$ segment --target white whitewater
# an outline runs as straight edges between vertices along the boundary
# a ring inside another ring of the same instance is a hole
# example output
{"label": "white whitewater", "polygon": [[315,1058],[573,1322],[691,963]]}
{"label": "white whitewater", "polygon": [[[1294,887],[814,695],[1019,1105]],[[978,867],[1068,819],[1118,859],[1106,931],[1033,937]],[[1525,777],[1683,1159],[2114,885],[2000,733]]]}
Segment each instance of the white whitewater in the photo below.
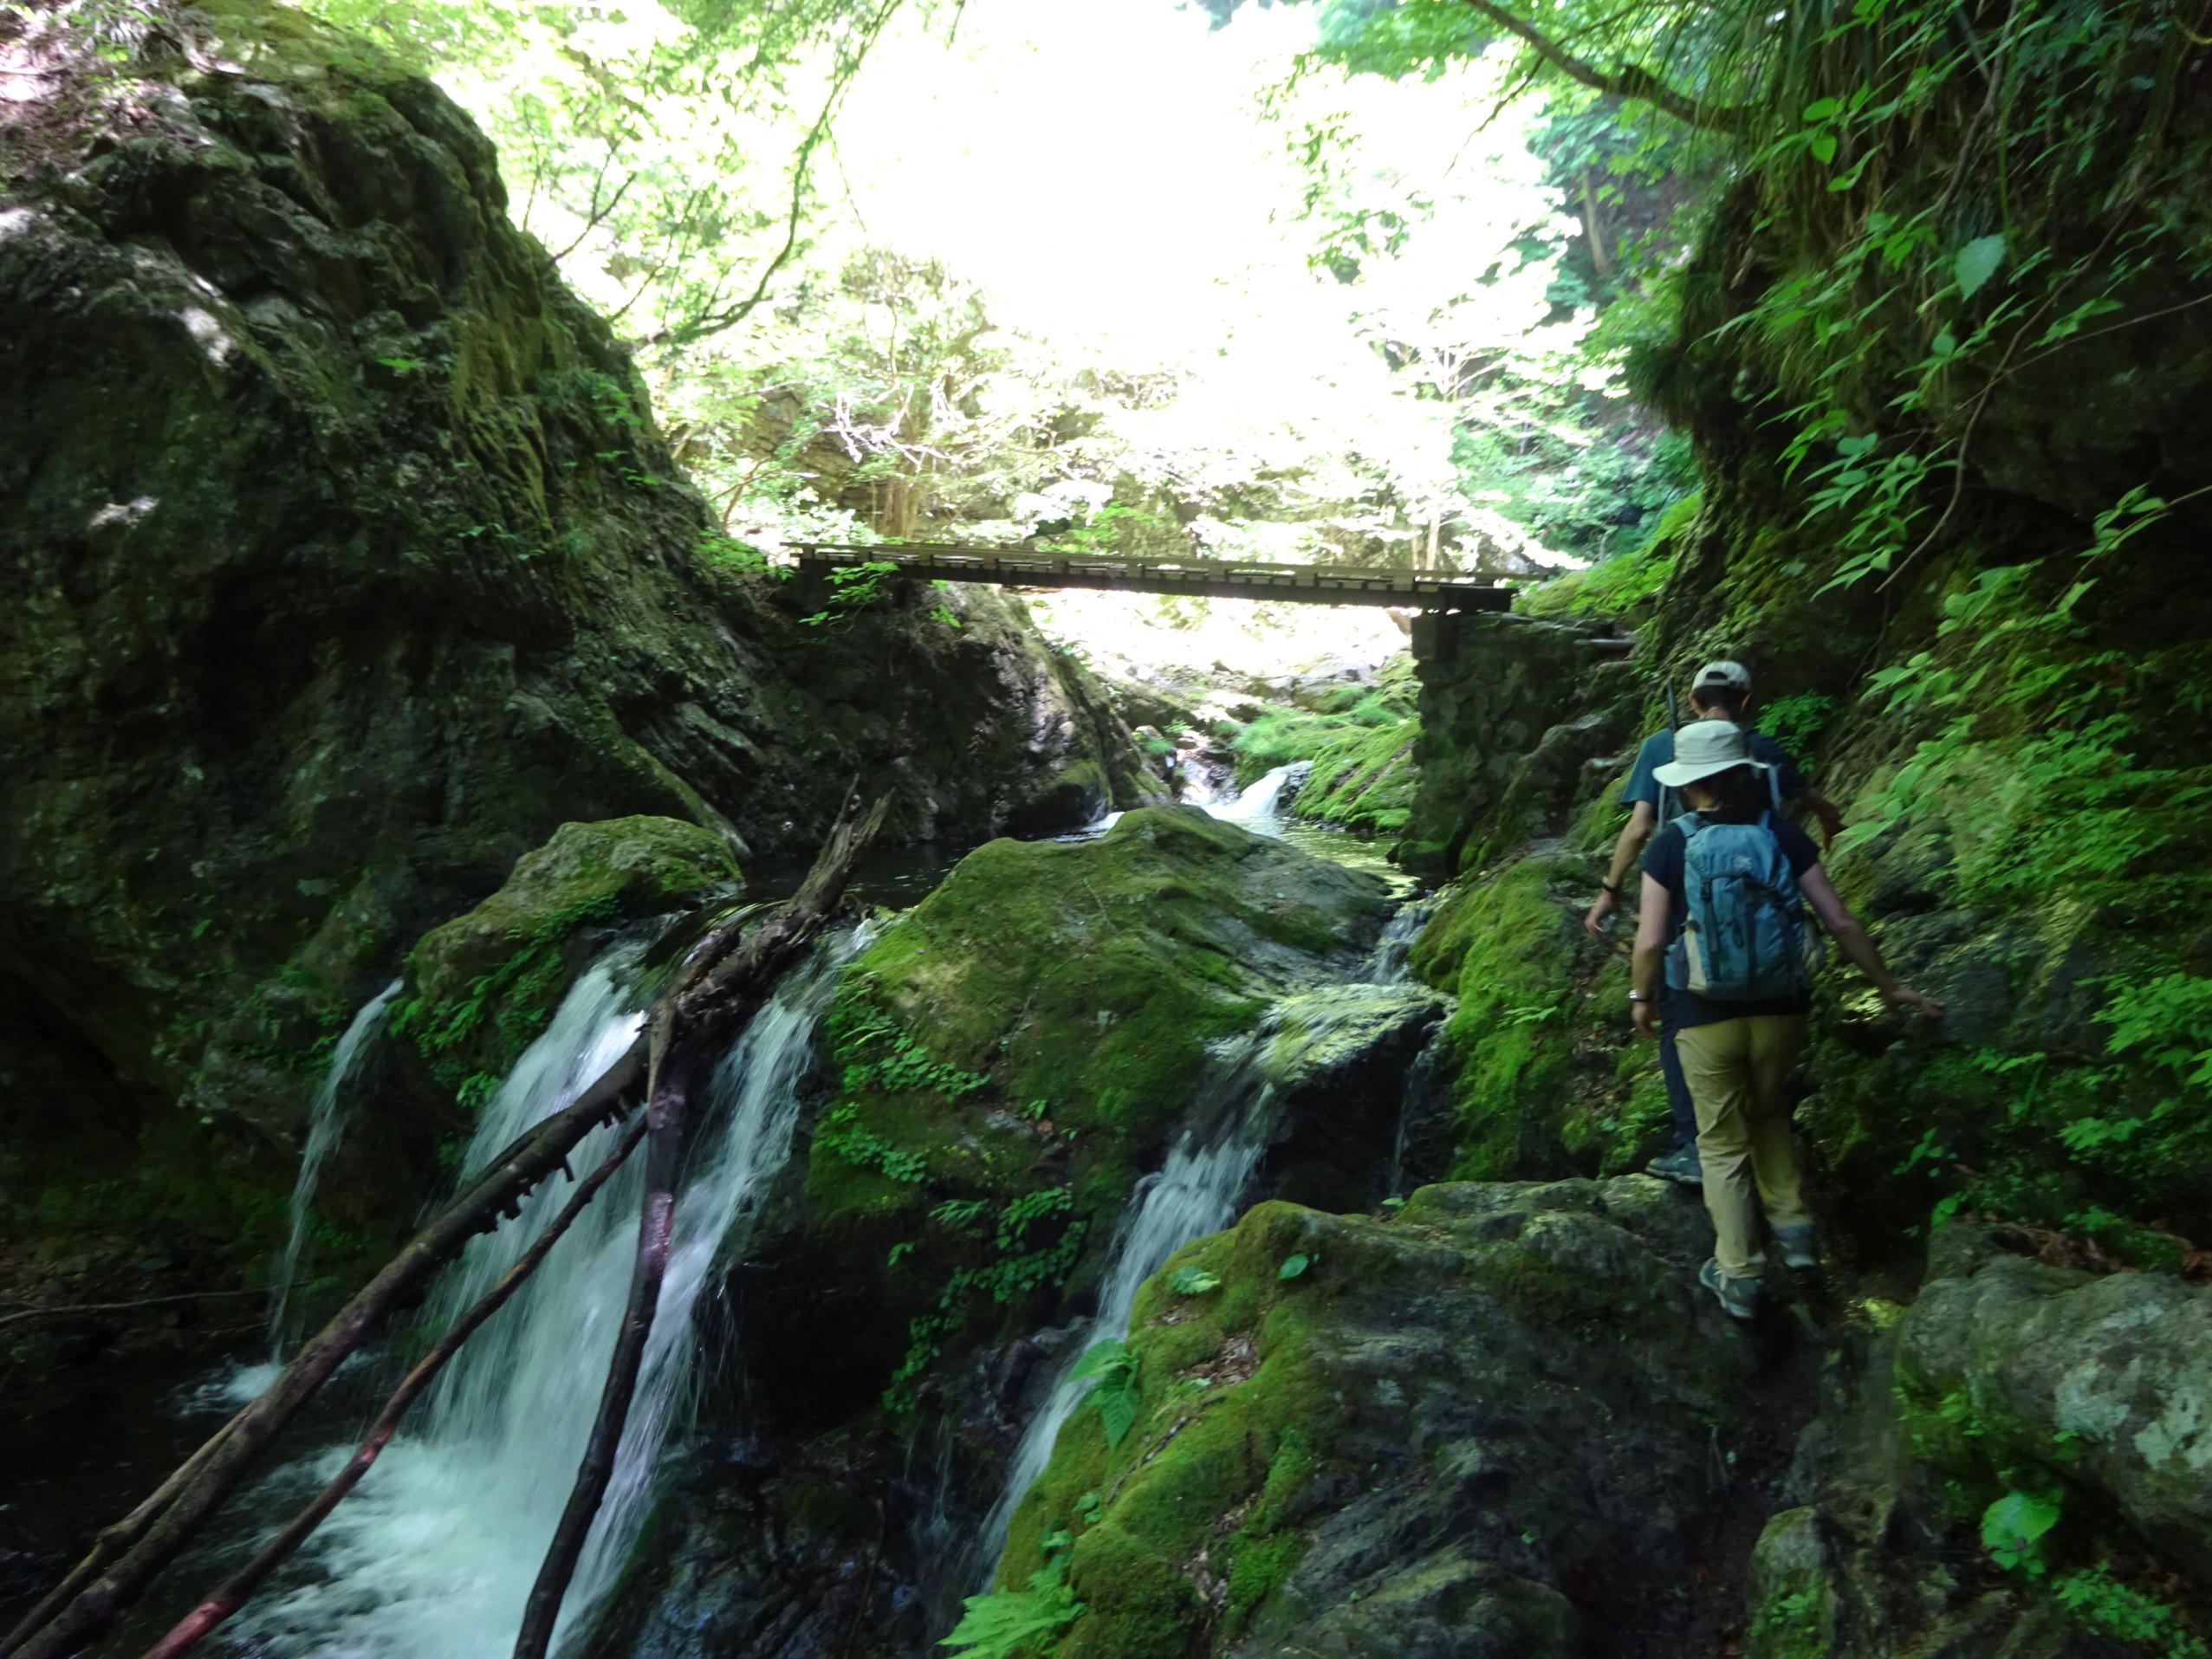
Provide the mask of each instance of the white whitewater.
{"label": "white whitewater", "polygon": [[1098,1314],[1063,1351],[1052,1392],[1024,1432],[1009,1467],[1007,1483],[983,1529],[975,1559],[985,1578],[994,1569],[1016,1506],[1048,1462],[1056,1437],[1093,1384],[1067,1377],[1082,1353],[1100,1341],[1126,1337],[1138,1287],[1184,1243],[1227,1227],[1267,1145],[1272,1091],[1265,1082],[1263,1060],[1272,1032],[1272,1019],[1258,1031],[1228,1041],[1216,1052],[1184,1130],[1161,1170],[1145,1177],[1132,1191],[1102,1283]]}
{"label": "white whitewater", "polygon": [[347,1123],[347,1085],[363,1050],[379,1027],[403,982],[396,979],[358,1011],[337,1042],[328,1067],[310,1105],[308,1130],[289,1204],[288,1239],[273,1275],[269,1323],[271,1358],[282,1358],[289,1292],[304,1261],[312,1201],[322,1165],[342,1137]]}
{"label": "white whitewater", "polygon": [[1389,986],[1410,983],[1413,978],[1410,959],[1412,944],[1441,902],[1434,896],[1409,901],[1400,906],[1386,923],[1370,954],[1366,979],[1367,983]]}
{"label": "white whitewater", "polygon": [[1304,760],[1272,769],[1232,799],[1209,802],[1205,808],[1213,817],[1240,824],[1257,833],[1280,837],[1285,823],[1284,810],[1310,774],[1312,763]]}
{"label": "white whitewater", "polygon": [[976,1540],[970,1569],[960,1576],[988,1584],[1017,1506],[1049,1461],[1057,1436],[1093,1384],[1067,1376],[1084,1352],[1099,1341],[1126,1338],[1139,1287],[1184,1244],[1232,1224],[1274,1130],[1278,1080],[1290,1076],[1301,1058],[1372,1005],[1372,994],[1354,988],[1403,984],[1410,941],[1428,917],[1428,906],[1408,905],[1387,925],[1368,962],[1365,979],[1317,988],[1274,1004],[1255,1031],[1224,1042],[1216,1052],[1183,1129],[1162,1169],[1141,1180],[1132,1192],[1104,1278],[1097,1316],[1074,1332],[1060,1356],[1051,1394],[1026,1429],[1010,1462],[1006,1484]]}
{"label": "white whitewater", "polygon": [[[611,1181],[516,1297],[461,1350],[410,1435],[393,1443],[358,1491],[334,1513],[307,1552],[314,1579],[250,1610],[235,1626],[245,1651],[273,1659],[503,1659],[587,1443],[632,1271],[644,1161],[641,1154]],[[617,1467],[564,1609],[562,1631],[580,1630],[617,1578],[649,1510],[662,1448],[687,1422],[696,1379],[693,1312],[727,1241],[753,1219],[769,1181],[788,1160],[816,1034],[841,971],[873,930],[834,936],[788,975],[715,1070],[687,1166],[664,1286]],[[640,1025],[624,955],[588,970],[487,1108],[466,1159],[473,1169],[537,1121],[560,1110],[628,1047]],[[426,1312],[425,1329],[438,1330],[483,1295],[568,1199],[570,1183],[556,1179],[531,1195],[521,1219],[473,1243]],[[570,1158],[580,1174],[604,1157],[618,1130],[599,1130]],[[321,1480],[345,1454],[336,1448],[298,1474]]]}

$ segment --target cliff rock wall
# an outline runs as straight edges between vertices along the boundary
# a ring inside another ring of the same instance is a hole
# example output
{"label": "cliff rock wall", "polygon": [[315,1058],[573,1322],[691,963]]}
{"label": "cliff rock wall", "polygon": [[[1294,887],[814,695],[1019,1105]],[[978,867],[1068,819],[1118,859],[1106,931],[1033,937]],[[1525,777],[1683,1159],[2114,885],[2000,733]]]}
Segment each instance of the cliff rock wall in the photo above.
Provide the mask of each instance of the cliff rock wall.
{"label": "cliff rock wall", "polygon": [[1138,756],[1092,684],[994,593],[928,601],[900,589],[824,623],[814,594],[711,564],[710,519],[671,462],[624,352],[509,220],[492,149],[442,93],[284,7],[229,0],[202,7],[22,8],[0,17],[6,149],[0,172],[0,1072],[14,1080],[0,1114],[10,1228],[46,1231],[65,1222],[136,1222],[157,1211],[228,1238],[257,1205],[327,1041],[424,929],[485,896],[561,823],[661,813],[708,826],[747,857],[804,850],[854,776],[895,794],[894,838],[980,838],[1006,823],[1051,830],[1148,798]]}

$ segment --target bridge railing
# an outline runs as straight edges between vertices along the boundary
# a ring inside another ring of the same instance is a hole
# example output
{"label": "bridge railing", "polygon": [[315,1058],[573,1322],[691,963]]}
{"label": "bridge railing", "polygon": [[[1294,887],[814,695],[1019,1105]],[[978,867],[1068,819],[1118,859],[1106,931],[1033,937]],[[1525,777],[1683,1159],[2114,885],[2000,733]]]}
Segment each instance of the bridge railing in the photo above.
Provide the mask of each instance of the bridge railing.
{"label": "bridge railing", "polygon": [[1224,561],[1145,559],[1097,553],[1022,548],[986,548],[941,544],[862,545],[812,542],[795,544],[801,561],[846,566],[866,562],[892,563],[904,571],[948,580],[1069,586],[1091,582],[1168,592],[1202,587],[1277,593],[1285,598],[1327,593],[1363,596],[1368,603],[1391,603],[1384,595],[1404,595],[1407,604],[1441,600],[1491,609],[1505,609],[1510,596],[1491,573],[1457,573]]}

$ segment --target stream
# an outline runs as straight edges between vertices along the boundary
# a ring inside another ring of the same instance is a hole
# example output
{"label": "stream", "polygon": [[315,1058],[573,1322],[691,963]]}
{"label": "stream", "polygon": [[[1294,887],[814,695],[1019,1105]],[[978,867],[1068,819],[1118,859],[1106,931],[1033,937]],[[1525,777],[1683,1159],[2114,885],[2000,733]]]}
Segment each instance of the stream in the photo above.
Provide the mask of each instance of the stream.
{"label": "stream", "polygon": [[[292,1564],[216,1638],[213,1649],[269,1659],[494,1659],[506,1653],[586,1442],[631,1269],[642,1160],[632,1160],[504,1312],[461,1352],[402,1435]],[[843,969],[885,924],[873,921],[829,936],[786,980],[716,1069],[682,1192],[666,1282],[614,1477],[564,1609],[562,1632],[583,1631],[617,1584],[652,1507],[664,1451],[689,1432],[698,1360],[694,1312],[791,1150],[818,1032]],[[1252,1031],[1221,1044],[1164,1166],[1138,1183],[1118,1224],[1097,1313],[1069,1340],[1010,1461],[1002,1494],[984,1521],[948,1539],[932,1602],[987,1579],[1015,1509],[1088,1388],[1065,1375],[1090,1342],[1125,1334],[1138,1287],[1181,1245],[1231,1222],[1269,1142],[1278,1073],[1301,1047],[1323,1039],[1339,1017],[1325,999],[1401,978],[1410,920],[1392,923],[1361,978],[1284,999]],[[475,1169],[528,1127],[560,1109],[631,1043],[640,1024],[639,942],[615,946],[581,977],[485,1109],[464,1162]],[[195,1552],[104,1652],[136,1654],[198,1588],[236,1562],[349,1454],[353,1412],[379,1394],[391,1356],[355,1361],[342,1387],[243,1506],[231,1533]],[[365,1004],[344,1035],[312,1111],[279,1285],[304,1267],[314,1185],[346,1127],[348,1075],[387,1011],[396,986]],[[438,1330],[488,1290],[566,1201],[568,1183],[553,1182],[530,1196],[517,1222],[475,1241],[433,1296],[417,1328]],[[1269,773],[1237,799],[1208,803],[1215,814],[1357,867],[1387,867],[1354,836],[1285,826],[1283,810],[1304,775],[1296,766]],[[950,860],[889,853],[862,871],[858,897],[911,904],[940,880]],[[256,1364],[203,1384],[194,1401],[204,1411],[250,1398],[275,1368]],[[578,1170],[598,1162],[616,1131],[599,1130],[572,1157]],[[269,1308],[271,1337],[285,1333],[282,1293]],[[1105,834],[1117,813],[1070,838]]]}

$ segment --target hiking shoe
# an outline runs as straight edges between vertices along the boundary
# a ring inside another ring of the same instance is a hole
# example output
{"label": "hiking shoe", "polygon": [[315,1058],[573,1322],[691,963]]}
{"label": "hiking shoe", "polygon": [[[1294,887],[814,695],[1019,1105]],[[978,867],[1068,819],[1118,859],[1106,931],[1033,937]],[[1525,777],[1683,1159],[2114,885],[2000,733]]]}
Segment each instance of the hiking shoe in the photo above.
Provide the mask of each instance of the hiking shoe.
{"label": "hiking shoe", "polygon": [[1763,1301],[1763,1282],[1758,1279],[1734,1279],[1722,1274],[1716,1258],[1709,1258],[1698,1273],[1699,1284],[1713,1293],[1729,1318],[1747,1322],[1756,1319]]}
{"label": "hiking shoe", "polygon": [[1820,1266],[1815,1228],[1811,1222],[1774,1228],[1775,1240],[1785,1266],[1792,1269],[1807,1270],[1816,1268]]}
{"label": "hiking shoe", "polygon": [[1647,1166],[1647,1173],[1681,1184],[1695,1188],[1702,1187],[1702,1168],[1697,1150],[1694,1143],[1676,1149],[1653,1159]]}

